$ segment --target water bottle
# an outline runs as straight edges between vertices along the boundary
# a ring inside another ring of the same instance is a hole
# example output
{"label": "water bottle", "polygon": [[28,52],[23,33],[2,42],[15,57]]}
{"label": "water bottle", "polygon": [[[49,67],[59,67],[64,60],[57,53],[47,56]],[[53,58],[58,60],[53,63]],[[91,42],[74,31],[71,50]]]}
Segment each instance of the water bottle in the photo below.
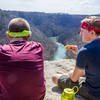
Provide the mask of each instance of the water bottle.
{"label": "water bottle", "polygon": [[[65,88],[62,94],[61,99],[62,100],[75,100],[75,95],[79,90],[80,89],[76,86],[75,85],[72,89],[70,88]],[[78,90],[74,91],[75,87],[77,89]]]}

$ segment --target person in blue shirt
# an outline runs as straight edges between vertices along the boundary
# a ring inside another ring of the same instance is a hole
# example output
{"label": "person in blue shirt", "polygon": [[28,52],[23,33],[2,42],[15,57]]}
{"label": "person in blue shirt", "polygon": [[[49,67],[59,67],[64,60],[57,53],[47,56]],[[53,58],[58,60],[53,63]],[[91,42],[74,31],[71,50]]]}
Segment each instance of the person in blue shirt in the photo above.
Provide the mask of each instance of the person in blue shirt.
{"label": "person in blue shirt", "polygon": [[[65,88],[71,88],[76,85],[79,87],[79,94],[85,98],[89,100],[100,100],[100,17],[96,16],[87,16],[86,18],[81,21],[81,29],[80,36],[82,37],[82,41],[88,44],[85,45],[78,51],[77,47],[71,50],[75,53],[77,53],[76,64],[75,68],[73,72],[68,74],[69,75],[63,75],[61,72],[60,74],[58,73],[52,77],[53,82],[58,85],[59,89],[63,90]],[[84,83],[82,79],[81,83],[79,82],[80,78],[80,77],[85,77]]]}

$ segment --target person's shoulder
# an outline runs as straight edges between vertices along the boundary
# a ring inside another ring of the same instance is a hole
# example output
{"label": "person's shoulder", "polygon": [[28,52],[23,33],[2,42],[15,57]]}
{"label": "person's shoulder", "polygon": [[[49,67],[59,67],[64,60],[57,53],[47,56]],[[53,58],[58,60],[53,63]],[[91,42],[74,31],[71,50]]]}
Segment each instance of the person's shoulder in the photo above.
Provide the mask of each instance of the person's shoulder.
{"label": "person's shoulder", "polygon": [[27,44],[30,44],[32,46],[39,47],[43,47],[41,43],[39,42],[31,41],[27,41]]}
{"label": "person's shoulder", "polygon": [[88,50],[87,45],[84,46],[79,49],[81,50],[79,50],[77,55],[84,55],[84,56],[88,54]]}
{"label": "person's shoulder", "polygon": [[4,45],[0,45],[0,50],[2,48],[6,48],[9,44],[2,44]]}
{"label": "person's shoulder", "polygon": [[7,49],[8,47],[9,49],[8,44],[2,44],[4,45],[0,45],[0,52],[3,50]]}
{"label": "person's shoulder", "polygon": [[86,46],[84,46],[80,48],[79,52],[87,52],[87,50]]}
{"label": "person's shoulder", "polygon": [[84,44],[84,49],[85,47],[87,51],[88,50],[95,47],[93,46],[97,44],[93,42],[95,41],[93,41],[89,43],[85,45]]}

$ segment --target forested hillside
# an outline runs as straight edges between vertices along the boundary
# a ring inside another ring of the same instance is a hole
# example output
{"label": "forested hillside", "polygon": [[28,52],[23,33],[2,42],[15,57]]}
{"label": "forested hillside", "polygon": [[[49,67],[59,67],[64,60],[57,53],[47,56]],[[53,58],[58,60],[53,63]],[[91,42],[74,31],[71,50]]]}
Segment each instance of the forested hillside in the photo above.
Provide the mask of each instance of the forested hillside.
{"label": "forested hillside", "polygon": [[0,44],[3,44],[8,42],[8,38],[7,40],[6,35],[7,25],[11,18],[12,19],[14,17],[5,11],[0,10]]}
{"label": "forested hillside", "polygon": [[14,15],[20,17],[27,19],[30,23],[38,28],[48,36],[57,36],[61,34],[66,32],[68,29],[79,28],[81,19],[82,19],[86,16],[84,14],[84,16],[82,15],[74,15],[64,14],[56,13],[58,14],[54,13],[50,13],[34,12],[23,12],[19,11],[21,12],[17,11],[8,11],[9,13]]}
{"label": "forested hillside", "polygon": [[9,13],[14,15],[18,17],[21,17],[27,19],[30,23],[36,27],[41,31],[48,37],[58,37],[58,41],[64,44],[66,44],[66,41],[68,41],[74,36],[78,34],[79,34],[80,24],[82,19],[86,17],[86,15],[72,15],[60,13],[51,13],[35,12],[23,12],[19,11],[21,12],[17,11],[8,11]]}
{"label": "forested hillside", "polygon": [[[41,42],[44,48],[44,58],[48,60],[48,59],[52,59],[52,58],[54,54],[54,52],[55,52],[57,47],[55,43],[49,39],[48,38],[48,37],[44,35],[46,34],[44,34],[32,24],[31,23],[31,28],[32,34],[31,38],[28,40],[32,41],[31,40],[40,42],[40,44]],[[0,44],[8,43],[9,41],[6,37],[6,33],[9,21],[13,18],[18,17],[15,15],[11,14],[6,11],[4,11],[0,10]]]}
{"label": "forested hillside", "polygon": [[[38,41],[42,43],[45,49],[45,56],[47,59],[52,57],[50,57],[51,53],[53,57],[53,55],[56,49],[55,43],[53,42],[49,39],[46,37],[57,37],[57,41],[63,43],[65,46],[68,42],[68,44],[75,44],[79,46],[80,47],[84,44],[81,42],[81,38],[79,36],[81,20],[87,16],[88,15],[74,15],[59,13],[52,13],[36,12],[30,12],[14,11],[2,11],[1,9],[0,14],[0,21],[1,19],[0,26],[0,30],[1,34],[4,34],[4,30],[8,27],[7,26],[9,19],[16,17],[21,17],[26,19],[31,25],[31,29],[33,33],[32,38],[31,36],[31,40],[33,40]],[[1,35],[1,43],[3,43],[2,37]],[[100,16],[99,14],[98,16]]]}

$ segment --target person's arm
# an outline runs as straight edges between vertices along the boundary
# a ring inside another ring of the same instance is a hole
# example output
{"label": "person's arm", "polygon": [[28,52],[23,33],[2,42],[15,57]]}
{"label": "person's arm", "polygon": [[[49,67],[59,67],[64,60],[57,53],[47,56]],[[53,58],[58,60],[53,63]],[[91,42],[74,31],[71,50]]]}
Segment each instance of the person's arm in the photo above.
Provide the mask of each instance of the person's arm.
{"label": "person's arm", "polygon": [[72,74],[69,74],[70,79],[74,82],[78,81],[80,77],[84,77],[85,75],[84,70],[77,67],[76,66]]}
{"label": "person's arm", "polygon": [[84,77],[85,75],[84,71],[86,66],[88,65],[88,61],[87,56],[88,58],[88,52],[87,48],[82,47],[78,52],[76,60],[76,66],[73,73],[71,74],[73,75],[69,75],[70,79],[74,82],[78,81],[80,77]]}

